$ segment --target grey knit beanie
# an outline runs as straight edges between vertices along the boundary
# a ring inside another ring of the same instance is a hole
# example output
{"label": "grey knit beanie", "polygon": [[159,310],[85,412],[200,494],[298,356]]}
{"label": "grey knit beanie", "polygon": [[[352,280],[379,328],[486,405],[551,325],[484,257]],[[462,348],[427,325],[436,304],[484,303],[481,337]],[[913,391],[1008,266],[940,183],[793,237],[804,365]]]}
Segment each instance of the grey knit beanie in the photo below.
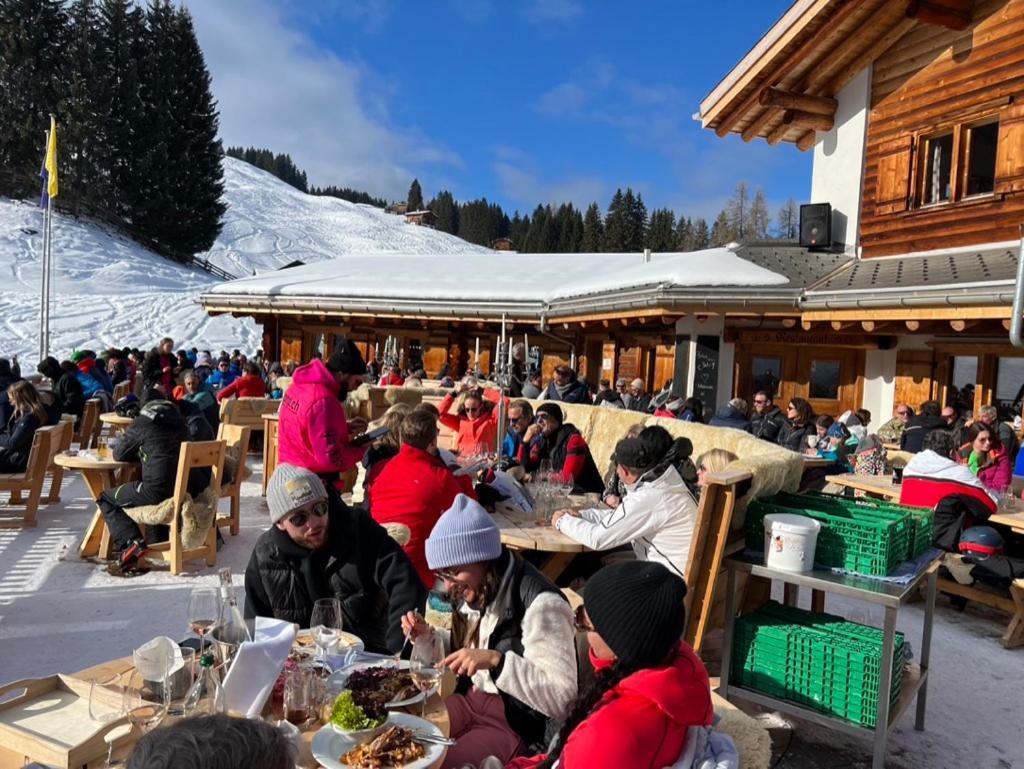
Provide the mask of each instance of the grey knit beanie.
{"label": "grey knit beanie", "polygon": [[287,464],[279,464],[276,468],[267,486],[267,502],[270,512],[270,519],[272,524],[276,523],[286,516],[292,511],[313,501],[327,499],[327,492],[321,479],[314,473],[307,469]]}
{"label": "grey knit beanie", "polygon": [[425,554],[430,570],[437,570],[494,560],[500,556],[502,549],[499,530],[493,519],[479,503],[463,494],[458,494],[450,508],[441,515],[425,543]]}

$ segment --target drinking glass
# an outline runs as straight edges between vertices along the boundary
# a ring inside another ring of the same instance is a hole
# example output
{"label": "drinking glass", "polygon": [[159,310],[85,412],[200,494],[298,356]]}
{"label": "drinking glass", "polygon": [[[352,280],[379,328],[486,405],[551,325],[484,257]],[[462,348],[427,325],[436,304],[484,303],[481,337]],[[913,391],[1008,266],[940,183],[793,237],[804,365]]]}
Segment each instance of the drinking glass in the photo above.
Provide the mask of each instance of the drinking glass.
{"label": "drinking glass", "polygon": [[425,718],[426,712],[427,692],[439,684],[443,673],[442,663],[445,658],[444,647],[440,637],[432,632],[416,639],[412,647],[409,671],[414,685],[424,694],[421,706],[421,717]]}
{"label": "drinking glass", "polygon": [[343,624],[343,618],[340,600],[336,598],[322,598],[316,600],[311,617],[310,624],[314,642],[320,652],[320,660],[324,667],[329,667],[327,663],[327,650],[338,642]]}
{"label": "drinking glass", "polygon": [[100,723],[108,723],[123,716],[122,707],[123,703],[120,690],[121,680],[121,674],[104,676],[91,680],[89,686],[89,699],[88,703],[89,715],[91,719]]}
{"label": "drinking glass", "polygon": [[217,589],[210,587],[197,587],[191,591],[188,602],[188,622],[190,631],[196,633],[200,640],[200,650],[204,645],[204,638],[216,622],[220,608],[220,595]]}
{"label": "drinking glass", "polygon": [[109,459],[110,455],[109,440],[108,436],[101,434],[97,441],[97,456],[101,459]]}
{"label": "drinking glass", "polygon": [[307,668],[300,668],[284,671],[283,709],[285,719],[291,723],[300,727],[312,718],[316,716],[318,711],[318,703],[314,702],[316,687],[313,681],[313,671]]}
{"label": "drinking glass", "polygon": [[123,691],[123,709],[129,720],[143,734],[156,727],[167,713],[169,689],[166,685],[166,675],[162,681],[151,681],[144,679],[140,671],[132,670],[126,677],[126,681]]}
{"label": "drinking glass", "polygon": [[168,715],[178,717],[187,715],[185,705],[189,693],[196,678],[198,662],[196,649],[181,647],[182,661],[182,666],[172,669],[167,676],[168,702]]}

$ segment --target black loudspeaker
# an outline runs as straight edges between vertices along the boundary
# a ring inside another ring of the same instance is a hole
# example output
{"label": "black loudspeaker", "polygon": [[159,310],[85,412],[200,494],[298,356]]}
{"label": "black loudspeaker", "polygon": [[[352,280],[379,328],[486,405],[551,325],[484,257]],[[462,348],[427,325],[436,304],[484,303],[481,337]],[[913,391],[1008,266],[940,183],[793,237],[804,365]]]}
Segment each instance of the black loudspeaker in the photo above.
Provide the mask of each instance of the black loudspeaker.
{"label": "black loudspeaker", "polygon": [[832,217],[832,211],[830,203],[800,205],[800,232],[799,245],[804,248],[815,249],[830,249],[832,245],[831,229]]}

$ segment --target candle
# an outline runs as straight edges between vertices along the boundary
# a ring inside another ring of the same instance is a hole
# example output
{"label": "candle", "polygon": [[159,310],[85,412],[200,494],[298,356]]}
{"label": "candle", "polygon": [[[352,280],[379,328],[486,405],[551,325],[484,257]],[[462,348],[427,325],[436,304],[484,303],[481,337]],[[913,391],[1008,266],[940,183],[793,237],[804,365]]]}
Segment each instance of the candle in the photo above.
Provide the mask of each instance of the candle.
{"label": "candle", "polygon": [[477,370],[481,369],[480,368],[480,341],[478,336],[475,339],[474,368]]}

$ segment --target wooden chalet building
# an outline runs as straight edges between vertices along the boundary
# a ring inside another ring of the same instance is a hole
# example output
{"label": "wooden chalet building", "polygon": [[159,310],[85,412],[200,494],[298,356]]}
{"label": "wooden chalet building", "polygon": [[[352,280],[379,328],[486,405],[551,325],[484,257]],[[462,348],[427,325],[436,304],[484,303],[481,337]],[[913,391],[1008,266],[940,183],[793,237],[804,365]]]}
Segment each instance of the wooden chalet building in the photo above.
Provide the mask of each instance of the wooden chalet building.
{"label": "wooden chalet building", "polygon": [[[737,134],[745,141],[787,142],[814,153],[810,203],[831,203],[833,241],[853,259],[802,293],[799,323],[776,341],[740,331],[736,333],[737,390],[747,394],[750,382],[764,367],[780,368],[783,393],[815,388],[815,368],[825,367],[830,382],[836,370],[856,369],[858,397],[874,415],[876,425],[889,417],[894,402],[918,404],[931,397],[972,408],[995,401],[1007,419],[1019,413],[1024,373],[1024,352],[1009,345],[1008,334],[1024,211],[1024,0],[798,0],[700,104],[701,124],[722,136]],[[810,345],[821,351],[809,370],[798,363]]]}

